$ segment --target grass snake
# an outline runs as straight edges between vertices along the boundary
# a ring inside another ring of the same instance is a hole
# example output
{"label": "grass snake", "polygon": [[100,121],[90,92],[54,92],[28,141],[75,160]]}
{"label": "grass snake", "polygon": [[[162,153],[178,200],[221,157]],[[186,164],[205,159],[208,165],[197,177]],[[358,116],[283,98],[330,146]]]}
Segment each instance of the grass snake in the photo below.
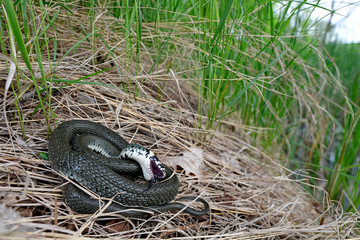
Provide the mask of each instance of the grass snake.
{"label": "grass snake", "polygon": [[[62,173],[73,181],[101,197],[103,203],[107,203],[110,198],[113,202],[106,207],[105,212],[116,212],[129,217],[142,217],[150,212],[162,212],[170,210],[182,210],[187,213],[197,216],[205,215],[209,209],[208,202],[198,197],[190,196],[181,198],[177,200],[193,200],[201,202],[205,208],[197,210],[178,202],[170,202],[178,195],[179,181],[175,173],[168,167],[160,162],[156,156],[151,151],[137,144],[130,144],[115,132],[100,124],[84,120],[72,120],[63,123],[58,126],[50,137],[48,153],[51,165],[54,170]],[[79,213],[93,213],[98,210],[101,202],[88,194],[73,184],[69,183],[62,189],[66,203],[74,210]],[[139,176],[143,176],[148,181],[139,181]]]}

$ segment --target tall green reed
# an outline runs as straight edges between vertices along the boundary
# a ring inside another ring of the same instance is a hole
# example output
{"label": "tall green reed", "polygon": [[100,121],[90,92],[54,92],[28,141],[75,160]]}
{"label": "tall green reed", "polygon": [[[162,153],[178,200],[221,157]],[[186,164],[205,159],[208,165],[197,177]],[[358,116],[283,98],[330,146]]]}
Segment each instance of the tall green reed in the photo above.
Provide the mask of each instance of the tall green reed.
{"label": "tall green reed", "polygon": [[[359,166],[360,142],[360,125],[358,125],[360,101],[358,93],[360,92],[359,79],[359,74],[357,60],[360,55],[360,45],[352,43],[346,44],[336,40],[325,45],[326,49],[331,57],[326,63],[333,74],[333,78],[341,80],[341,83],[344,87],[344,91],[339,93],[331,89],[327,94],[329,98],[338,99],[345,99],[339,95],[345,96],[348,100],[347,105],[351,104],[350,110],[345,112],[338,108],[332,109],[332,114],[337,117],[336,127],[337,131],[336,136],[339,138],[334,145],[333,150],[335,156],[335,160],[332,164],[335,171],[328,177],[329,181],[329,185],[328,189],[331,199],[340,199],[345,207],[347,211],[358,211],[360,204],[360,193],[359,189],[360,175],[358,170]],[[340,100],[339,105],[345,105],[345,100]],[[351,109],[355,109],[353,113]]]}

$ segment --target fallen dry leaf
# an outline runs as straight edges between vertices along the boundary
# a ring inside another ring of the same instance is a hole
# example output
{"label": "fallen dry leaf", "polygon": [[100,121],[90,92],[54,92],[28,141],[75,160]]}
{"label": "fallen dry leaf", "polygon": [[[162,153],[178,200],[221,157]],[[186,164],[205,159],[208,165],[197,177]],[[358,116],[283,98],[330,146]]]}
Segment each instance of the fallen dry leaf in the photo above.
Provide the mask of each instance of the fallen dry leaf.
{"label": "fallen dry leaf", "polygon": [[175,169],[179,165],[188,175],[193,174],[199,178],[201,180],[204,176],[203,172],[204,164],[203,151],[201,148],[197,147],[190,147],[188,151],[183,152],[179,154],[179,156],[172,157],[168,157],[164,159],[163,158],[164,163]]}
{"label": "fallen dry leaf", "polygon": [[116,220],[112,220],[105,225],[104,229],[108,231],[109,232],[113,233],[125,231],[129,231],[131,229],[129,223],[125,221],[119,222]]}

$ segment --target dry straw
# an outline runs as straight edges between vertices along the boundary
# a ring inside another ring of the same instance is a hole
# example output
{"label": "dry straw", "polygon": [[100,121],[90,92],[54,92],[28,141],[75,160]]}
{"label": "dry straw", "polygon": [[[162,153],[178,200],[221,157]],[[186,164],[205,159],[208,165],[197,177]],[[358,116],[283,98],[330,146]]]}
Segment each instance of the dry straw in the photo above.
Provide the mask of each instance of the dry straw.
{"label": "dry straw", "polygon": [[[186,214],[169,212],[153,216],[147,219],[127,219],[115,214],[80,215],[73,212],[65,205],[59,189],[63,182],[59,176],[50,169],[48,162],[39,158],[39,152],[47,150],[46,128],[40,114],[25,121],[26,130],[28,138],[26,142],[22,139],[20,125],[16,118],[10,120],[11,137],[3,118],[1,125],[1,197],[6,206],[20,213],[22,217],[7,219],[6,224],[13,227],[19,225],[11,233],[7,232],[9,239],[28,237],[68,239],[80,239],[84,237],[177,238],[191,239],[196,238],[278,238],[289,237],[314,238],[344,236],[350,232],[355,219],[337,212],[326,213],[327,222],[321,226],[317,225],[322,213],[321,204],[300,188],[300,181],[293,180],[296,174],[284,168],[276,161],[266,156],[259,150],[247,144],[245,135],[222,132],[209,132],[195,127],[196,115],[184,100],[179,102],[181,94],[177,96],[177,100],[165,97],[159,103],[151,95],[156,87],[147,80],[147,86],[142,86],[143,94],[135,99],[121,89],[102,86],[84,85],[65,87],[53,96],[53,109],[58,122],[74,119],[89,119],[103,124],[123,135],[129,141],[139,143],[150,148],[162,159],[170,165],[177,165],[170,161],[175,157],[181,167],[181,156],[195,148],[200,149],[201,155],[194,156],[195,160],[203,162],[202,169],[203,176],[195,176],[183,171],[178,171],[181,183],[179,197],[189,195],[198,195],[210,202],[211,214],[196,219]],[[30,99],[22,103],[23,113],[31,115],[36,104],[36,100]],[[166,83],[173,91],[170,95],[183,92],[185,88],[170,81]],[[198,140],[200,135],[213,135],[213,139],[202,142]],[[12,110],[8,109],[7,113],[10,119]],[[314,191],[323,191],[314,187]],[[172,76],[164,74],[163,78]]]}
{"label": "dry straw", "polygon": [[[177,73],[166,71],[160,66],[151,75],[143,74],[153,64],[146,56],[145,45],[139,74],[130,68],[114,69],[89,77],[88,82],[108,84],[104,86],[78,83],[59,88],[65,84],[48,82],[52,89],[51,106],[56,120],[52,124],[53,129],[58,123],[71,119],[85,119],[100,123],[116,131],[127,140],[151,148],[164,162],[177,169],[181,184],[178,196],[197,195],[207,200],[211,207],[211,214],[196,218],[180,212],[168,212],[141,219],[129,219],[118,215],[99,212],[93,215],[83,215],[75,213],[64,202],[59,188],[67,182],[51,169],[48,162],[39,158],[39,153],[48,151],[47,129],[41,113],[34,113],[38,102],[31,93],[32,88],[27,90],[27,97],[22,99],[21,107],[27,140],[23,140],[21,126],[14,107],[14,94],[8,93],[7,99],[1,98],[1,105],[5,104],[9,130],[3,113],[0,120],[0,190],[1,200],[0,239],[59,239],[122,238],[232,239],[333,239],[355,236],[356,216],[343,214],[341,207],[335,204],[328,212],[323,213],[323,203],[317,201],[301,187],[307,183],[306,177],[282,167],[276,153],[269,157],[249,143],[246,127],[229,122],[224,122],[220,131],[209,131],[197,127],[197,97],[188,83],[177,79]],[[98,51],[80,50],[66,58],[59,64],[56,72],[57,78],[76,79],[98,70],[89,63],[100,52],[106,49],[98,42]],[[60,27],[56,30],[62,35],[64,47],[78,39]],[[110,66],[110,61],[124,67],[125,63],[119,58],[109,59],[101,67],[105,69]],[[1,58],[0,73],[3,77],[8,75],[5,60]],[[315,197],[324,195],[324,190],[312,185]],[[198,169],[189,168],[183,161],[192,161],[199,165]],[[64,16],[64,21],[79,21],[79,16]],[[108,36],[117,48],[120,36]],[[322,226],[318,223],[324,213],[326,221]],[[21,80],[25,88],[29,84],[29,80]],[[114,51],[116,56],[122,56],[120,51]],[[106,17],[102,20],[106,30]],[[24,65],[20,63],[19,68],[25,70]],[[1,81],[2,90],[6,84]]]}

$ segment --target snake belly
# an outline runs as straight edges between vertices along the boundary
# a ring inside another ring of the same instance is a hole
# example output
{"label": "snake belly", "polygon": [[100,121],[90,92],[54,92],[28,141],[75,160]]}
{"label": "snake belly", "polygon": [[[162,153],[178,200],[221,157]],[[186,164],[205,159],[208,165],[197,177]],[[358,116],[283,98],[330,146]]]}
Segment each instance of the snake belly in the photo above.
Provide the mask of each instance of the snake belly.
{"label": "snake belly", "polygon": [[[50,138],[48,152],[51,165],[54,170],[62,173],[67,177],[82,186],[104,199],[111,199],[112,203],[105,209],[105,212],[114,212],[116,211],[125,216],[134,217],[138,217],[149,214],[143,211],[161,212],[171,210],[182,210],[187,213],[199,216],[207,213],[209,209],[208,203],[203,199],[195,197],[186,197],[178,200],[190,199],[201,202],[205,207],[201,210],[196,210],[177,202],[169,203],[176,197],[179,187],[179,182],[178,178],[171,169],[165,166],[165,179],[152,185],[136,181],[133,179],[141,175],[141,169],[138,163],[132,160],[126,159],[119,159],[114,157],[123,149],[129,145],[129,143],[113,131],[100,124],[84,120],[72,120],[63,123],[56,128]],[[63,195],[67,204],[74,210],[79,213],[92,213],[96,212],[101,204],[99,200],[91,197],[86,193],[73,184],[69,183],[63,189]],[[96,138],[103,146],[108,146],[107,149],[96,152],[81,144],[84,138],[86,142]],[[107,204],[107,200],[101,202]]]}

